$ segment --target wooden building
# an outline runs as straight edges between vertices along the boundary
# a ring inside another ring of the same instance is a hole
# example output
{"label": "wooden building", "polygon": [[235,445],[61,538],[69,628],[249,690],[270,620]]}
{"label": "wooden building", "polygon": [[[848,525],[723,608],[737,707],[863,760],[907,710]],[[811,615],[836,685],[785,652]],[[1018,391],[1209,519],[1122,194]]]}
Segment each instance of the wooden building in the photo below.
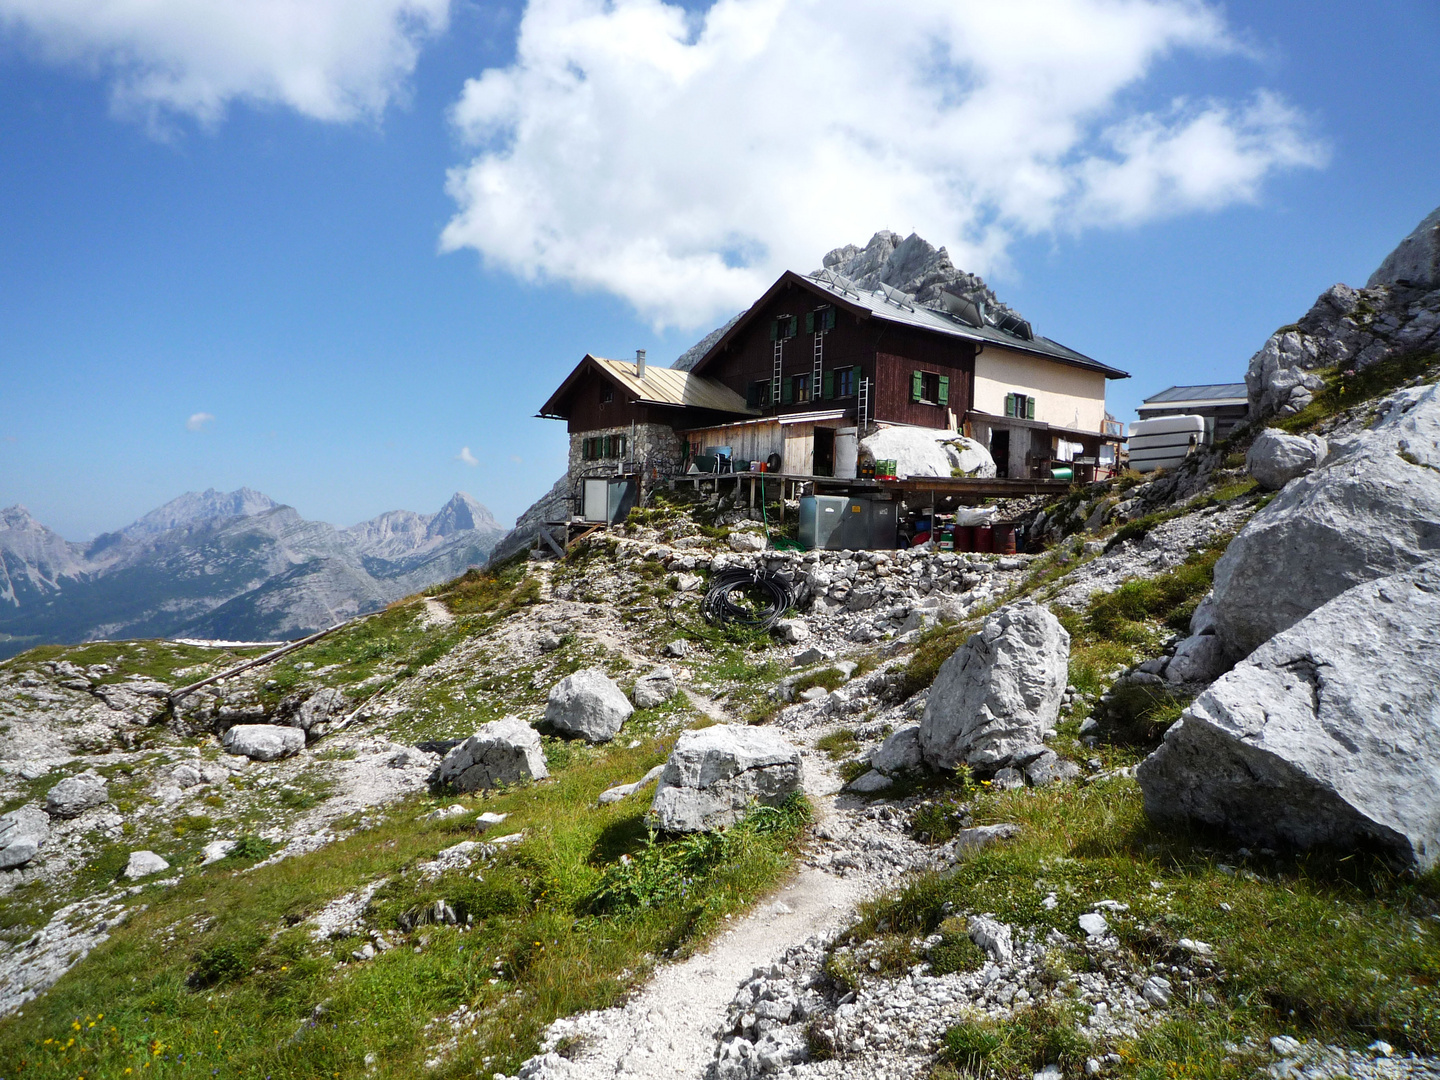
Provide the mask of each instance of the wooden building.
{"label": "wooden building", "polygon": [[799,477],[855,477],[857,441],[881,426],[904,425],[965,433],[989,446],[1002,478],[1046,477],[1053,462],[1097,458],[1102,443],[1115,443],[1118,433],[1105,423],[1105,382],[1128,375],[1034,333],[1026,322],[1012,316],[996,318],[953,296],[944,311],[921,306],[895,290],[866,291],[826,271],[810,277],[786,271],[687,372],[646,366],[642,352],[634,363],[586,356],[540,410],[540,415],[568,421],[572,477],[607,469],[623,473],[685,469],[698,458],[727,457],[734,471],[749,471],[751,462],[779,459],[780,472]]}

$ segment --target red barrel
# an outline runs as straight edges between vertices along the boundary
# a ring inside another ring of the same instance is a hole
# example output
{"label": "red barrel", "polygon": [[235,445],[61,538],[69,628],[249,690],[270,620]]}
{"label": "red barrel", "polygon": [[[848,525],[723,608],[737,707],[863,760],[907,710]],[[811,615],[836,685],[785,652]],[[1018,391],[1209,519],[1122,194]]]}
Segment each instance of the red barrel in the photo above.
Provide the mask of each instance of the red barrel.
{"label": "red barrel", "polygon": [[1016,553],[1016,530],[1014,524],[998,524],[993,527],[993,550],[997,553],[1004,555],[1012,555]]}
{"label": "red barrel", "polygon": [[955,550],[962,552],[974,552],[976,548],[976,528],[972,526],[957,526],[956,531],[956,543]]}
{"label": "red barrel", "polygon": [[990,553],[995,550],[994,537],[994,530],[992,526],[977,526],[975,530],[975,551],[982,553]]}

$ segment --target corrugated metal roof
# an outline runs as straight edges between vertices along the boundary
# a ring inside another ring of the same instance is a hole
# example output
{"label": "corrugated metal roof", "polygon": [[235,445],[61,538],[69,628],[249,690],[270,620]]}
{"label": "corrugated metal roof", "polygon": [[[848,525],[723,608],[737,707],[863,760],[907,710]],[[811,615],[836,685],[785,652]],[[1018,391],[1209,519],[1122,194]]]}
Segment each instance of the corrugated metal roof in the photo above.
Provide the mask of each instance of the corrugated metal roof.
{"label": "corrugated metal roof", "polygon": [[1040,335],[1028,339],[988,326],[975,327],[943,312],[922,305],[910,303],[902,305],[879,290],[872,292],[861,289],[847,289],[821,278],[807,276],[805,280],[851,305],[866,308],[877,318],[969,340],[976,341],[1049,357],[1074,365],[1101,372],[1112,378],[1127,378],[1128,373],[1116,369]]}
{"label": "corrugated metal roof", "polygon": [[591,357],[638,401],[663,405],[687,407],[750,415],[756,415],[758,411],[750,408],[738,393],[717,381],[680,370],[646,364],[644,380],[638,378],[636,362]]}
{"label": "corrugated metal roof", "polygon": [[1158,405],[1179,402],[1208,402],[1214,404],[1247,400],[1247,385],[1242,383],[1212,384],[1189,386],[1173,386],[1143,400],[1145,405]]}

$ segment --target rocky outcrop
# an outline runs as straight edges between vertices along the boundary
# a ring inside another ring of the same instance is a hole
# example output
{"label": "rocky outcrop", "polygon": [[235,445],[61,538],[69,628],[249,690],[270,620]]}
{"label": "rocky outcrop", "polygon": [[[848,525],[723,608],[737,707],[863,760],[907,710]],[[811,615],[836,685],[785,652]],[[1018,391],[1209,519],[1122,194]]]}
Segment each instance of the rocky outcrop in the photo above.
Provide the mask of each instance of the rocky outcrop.
{"label": "rocky outcrop", "polygon": [[46,812],[53,817],[65,819],[75,817],[93,807],[103,804],[108,798],[106,781],[100,776],[93,773],[83,773],[62,780],[52,787],[46,797]]}
{"label": "rocky outcrop", "polygon": [[1324,384],[1318,369],[1362,369],[1391,358],[1412,353],[1440,352],[1440,274],[1435,270],[1440,231],[1440,210],[1434,211],[1386,258],[1361,291],[1339,283],[1323,293],[1301,321],[1276,331],[1249,363],[1246,376],[1251,418],[1290,415],[1306,407]]}
{"label": "rocky outcrop", "polygon": [[1255,439],[1246,455],[1246,469],[1263,489],[1278,490],[1291,480],[1306,474],[1322,463],[1328,451],[1326,440],[1318,435],[1297,436],[1275,429],[1266,429]]}
{"label": "rocky outcrop", "polygon": [[238,724],[228,729],[221,740],[227,752],[260,761],[272,761],[293,755],[304,748],[306,744],[305,733],[298,728],[264,724]]}
{"label": "rocky outcrop", "polygon": [[673,670],[669,667],[659,667],[640,677],[636,682],[632,692],[632,698],[637,708],[654,708],[671,699],[679,691]]}
{"label": "rocky outcrop", "polygon": [[870,763],[873,769],[888,776],[901,776],[919,771],[923,764],[923,755],[920,740],[920,725],[913,724],[899,728],[886,738],[880,747],[871,754]]}
{"label": "rocky outcrop", "polygon": [[551,488],[520,515],[514,527],[494,544],[490,557],[490,564],[497,563],[527,548],[535,538],[541,525],[548,521],[561,521],[569,519],[572,510],[571,501],[573,493],[573,486],[568,472],[558,479]]}
{"label": "rocky outcrop", "polygon": [[928,698],[918,735],[925,762],[933,768],[954,769],[964,763],[988,775],[1026,754],[1031,761],[1043,750],[1043,739],[1054,729],[1067,681],[1070,637],[1053,614],[1032,602],[1024,601],[1006,606],[985,619],[983,626],[941,666]]}
{"label": "rocky outcrop", "polygon": [[437,776],[439,781],[460,791],[472,791],[546,778],[548,774],[539,734],[528,724],[513,715],[481,726],[474,734],[452,749],[441,762]]}
{"label": "rocky outcrop", "polygon": [[1440,387],[1433,386],[1400,392],[1380,404],[1380,418],[1369,431],[1334,442],[1323,466],[1291,482],[1239,532],[1215,567],[1214,622],[1231,658],[1235,660],[1356,584],[1420,565],[1440,553]]}
{"label": "rocky outcrop", "polygon": [[910,427],[884,428],[862,440],[859,449],[860,460],[867,462],[890,459],[897,461],[897,472],[900,477],[920,476],[949,478],[958,475],[992,478],[996,475],[996,466],[988,450],[981,443],[957,433]]}
{"label": "rocky outcrop", "polygon": [[1223,828],[1248,843],[1298,846],[1379,846],[1404,863],[1426,869],[1440,861],[1440,679],[1440,562],[1354,587],[1267,642],[1207,690],[1167,732],[1164,743],[1137,770],[1148,814],[1158,822],[1194,821]]}
{"label": "rocky outcrop", "polygon": [[971,301],[984,311],[994,314],[1014,314],[1013,310],[1001,303],[981,277],[956,268],[944,247],[936,248],[913,232],[905,238],[889,230],[881,230],[873,235],[863,249],[852,244],[831,250],[823,259],[823,268],[846,278],[859,288],[871,290],[883,285],[911,295],[920,305],[938,307],[943,293],[947,291]]}
{"label": "rocky outcrop", "polygon": [[339,688],[326,687],[305,698],[295,707],[288,720],[289,725],[315,735],[322,733],[326,725],[336,717],[347,711],[349,707],[349,700]]}
{"label": "rocky outcrop", "polygon": [[663,831],[681,833],[711,831],[739,822],[753,805],[778,806],[800,787],[801,759],[799,750],[778,731],[744,725],[718,725],[682,733],[666,763],[650,810],[657,825]]}
{"label": "rocky outcrop", "polygon": [[1428,215],[1387,257],[1367,281],[1367,289],[1389,284],[1418,288],[1440,288],[1440,207]]}
{"label": "rocky outcrop", "polygon": [[592,668],[577,672],[562,679],[553,687],[548,695],[545,720],[560,733],[579,737],[593,743],[606,742],[614,738],[634,710],[634,706],[616,684],[601,670]]}
{"label": "rocky outcrop", "polygon": [[23,866],[36,856],[49,838],[50,826],[48,814],[35,806],[26,806],[0,816],[0,870],[10,870]]}
{"label": "rocky outcrop", "polygon": [[135,880],[161,872],[170,868],[170,864],[162,857],[152,851],[146,850],[131,852],[123,877],[129,880]]}

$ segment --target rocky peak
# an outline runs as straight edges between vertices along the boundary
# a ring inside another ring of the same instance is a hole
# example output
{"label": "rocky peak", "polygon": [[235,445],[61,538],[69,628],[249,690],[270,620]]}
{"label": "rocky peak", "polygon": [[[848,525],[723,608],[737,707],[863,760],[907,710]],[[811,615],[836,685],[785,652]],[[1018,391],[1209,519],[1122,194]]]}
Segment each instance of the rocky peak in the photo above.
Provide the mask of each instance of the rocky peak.
{"label": "rocky peak", "polygon": [[448,536],[461,531],[501,531],[501,527],[488,509],[466,493],[457,492],[428,522],[427,538]]}
{"label": "rocky peak", "polygon": [[0,529],[17,531],[26,530],[44,529],[44,526],[37,522],[25,507],[18,503],[0,510]]}
{"label": "rocky peak", "polygon": [[991,313],[1011,313],[1012,309],[1001,303],[981,277],[956,268],[944,247],[937,248],[913,232],[903,239],[896,233],[883,229],[872,237],[863,249],[851,244],[834,249],[823,258],[824,269],[848,278],[861,288],[873,289],[882,284],[912,295],[918,304],[939,308],[942,293],[948,291],[977,303]]}
{"label": "rocky peak", "polygon": [[145,515],[121,531],[124,536],[131,538],[158,534],[180,527],[223,518],[252,516],[276,509],[281,505],[262,493],[243,487],[228,493],[221,493],[212,488],[202,492],[187,492]]}

